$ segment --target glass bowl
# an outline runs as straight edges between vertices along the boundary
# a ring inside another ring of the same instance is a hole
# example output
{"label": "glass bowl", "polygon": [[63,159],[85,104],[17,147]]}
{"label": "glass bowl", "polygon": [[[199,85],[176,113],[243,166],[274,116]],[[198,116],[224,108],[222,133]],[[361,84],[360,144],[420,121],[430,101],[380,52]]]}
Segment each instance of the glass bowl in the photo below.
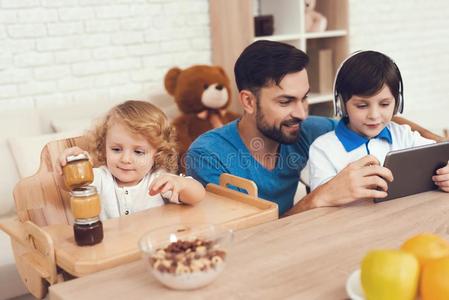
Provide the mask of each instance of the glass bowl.
{"label": "glass bowl", "polygon": [[224,269],[227,259],[228,251],[233,239],[233,231],[224,227],[219,225],[203,224],[179,224],[158,228],[150,231],[144,235],[139,241],[139,247],[142,252],[145,265],[151,274],[164,285],[172,289],[185,290],[196,289],[207,285],[214,281]]}

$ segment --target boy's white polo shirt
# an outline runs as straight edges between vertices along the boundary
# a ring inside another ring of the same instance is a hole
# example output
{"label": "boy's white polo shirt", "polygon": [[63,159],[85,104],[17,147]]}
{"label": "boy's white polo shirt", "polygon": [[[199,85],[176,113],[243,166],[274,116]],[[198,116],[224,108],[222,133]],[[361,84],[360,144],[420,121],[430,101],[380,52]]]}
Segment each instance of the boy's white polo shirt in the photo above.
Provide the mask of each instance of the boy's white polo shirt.
{"label": "boy's white polo shirt", "polygon": [[309,168],[310,186],[312,190],[331,179],[350,163],[370,154],[376,157],[382,166],[388,152],[412,147],[435,143],[435,141],[424,138],[418,132],[414,131],[407,125],[401,125],[391,122],[375,137],[370,139],[360,135],[347,127],[345,120],[341,120],[334,131],[326,133],[315,140],[312,144],[309,150]]}

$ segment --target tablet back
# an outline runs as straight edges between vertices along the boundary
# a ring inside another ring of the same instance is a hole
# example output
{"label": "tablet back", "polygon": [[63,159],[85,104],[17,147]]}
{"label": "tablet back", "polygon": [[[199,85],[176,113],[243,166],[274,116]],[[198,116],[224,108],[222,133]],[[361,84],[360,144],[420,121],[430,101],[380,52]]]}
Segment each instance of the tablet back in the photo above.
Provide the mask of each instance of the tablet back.
{"label": "tablet back", "polygon": [[394,151],[388,153],[384,162],[384,166],[392,171],[395,180],[388,185],[388,197],[381,199],[375,199],[374,202],[380,202],[410,195],[436,189],[437,187],[432,180],[432,176],[435,175],[435,171],[448,163],[449,157],[449,142],[445,142],[412,148]]}

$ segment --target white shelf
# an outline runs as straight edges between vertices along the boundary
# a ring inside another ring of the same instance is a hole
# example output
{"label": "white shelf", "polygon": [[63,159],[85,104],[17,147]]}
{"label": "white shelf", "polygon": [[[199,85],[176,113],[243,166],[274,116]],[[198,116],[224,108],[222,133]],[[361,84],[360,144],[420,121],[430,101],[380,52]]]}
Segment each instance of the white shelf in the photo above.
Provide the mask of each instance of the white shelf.
{"label": "white shelf", "polygon": [[302,38],[304,36],[300,34],[279,34],[281,35],[262,36],[254,38],[254,41],[263,40],[278,41],[280,42],[285,41],[298,40]]}
{"label": "white shelf", "polygon": [[263,36],[257,37],[253,39],[254,41],[261,40],[281,41],[288,41],[306,39],[326,38],[335,37],[339,37],[348,35],[346,30],[329,30],[331,31],[318,32],[314,32],[302,34],[298,33],[286,34],[282,34],[267,36]]}
{"label": "white shelf", "polygon": [[310,104],[314,104],[326,102],[333,101],[333,97],[332,93],[327,94],[309,93],[308,98],[308,103]]}
{"label": "white shelf", "polygon": [[348,35],[346,30],[329,30],[331,31],[317,32],[304,33],[304,38],[308,39],[321,38],[339,37]]}
{"label": "white shelf", "polygon": [[[315,58],[319,56],[321,50],[331,50],[330,66],[321,65],[326,68],[331,68],[331,74],[335,74],[336,68],[347,57],[349,49],[349,0],[322,0],[318,1],[316,10],[327,19],[328,30],[323,32],[307,32],[305,28],[305,0],[284,0],[280,1],[268,0],[209,0],[209,6],[211,29],[212,63],[222,65],[228,74],[233,74],[236,54],[240,52],[252,42],[262,40],[269,40],[289,44],[305,52],[313,59],[308,69],[309,79],[313,78],[312,90],[317,93],[309,95],[309,103],[316,108],[316,113],[321,113],[322,109],[331,110],[331,105],[333,100],[332,91],[319,93],[316,91],[330,91],[322,88],[329,87],[329,74],[321,74],[318,62]],[[274,35],[255,37],[255,23],[254,16],[258,13],[262,15],[273,15]],[[236,100],[239,94],[233,84],[233,96]],[[232,110],[237,111],[241,109],[234,100]],[[227,15],[222,12],[233,12]]]}

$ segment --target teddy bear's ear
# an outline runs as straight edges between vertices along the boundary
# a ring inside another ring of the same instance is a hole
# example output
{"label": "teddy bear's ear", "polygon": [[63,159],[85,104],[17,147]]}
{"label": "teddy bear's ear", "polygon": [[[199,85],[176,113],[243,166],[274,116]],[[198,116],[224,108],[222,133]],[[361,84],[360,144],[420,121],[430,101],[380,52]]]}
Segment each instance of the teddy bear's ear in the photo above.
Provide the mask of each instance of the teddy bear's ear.
{"label": "teddy bear's ear", "polygon": [[222,75],[227,78],[227,75],[224,69],[220,66],[215,66]]}
{"label": "teddy bear's ear", "polygon": [[175,92],[177,83],[177,80],[182,71],[180,68],[176,67],[174,67],[167,72],[165,76],[164,81],[165,88],[169,94],[173,96]]}

